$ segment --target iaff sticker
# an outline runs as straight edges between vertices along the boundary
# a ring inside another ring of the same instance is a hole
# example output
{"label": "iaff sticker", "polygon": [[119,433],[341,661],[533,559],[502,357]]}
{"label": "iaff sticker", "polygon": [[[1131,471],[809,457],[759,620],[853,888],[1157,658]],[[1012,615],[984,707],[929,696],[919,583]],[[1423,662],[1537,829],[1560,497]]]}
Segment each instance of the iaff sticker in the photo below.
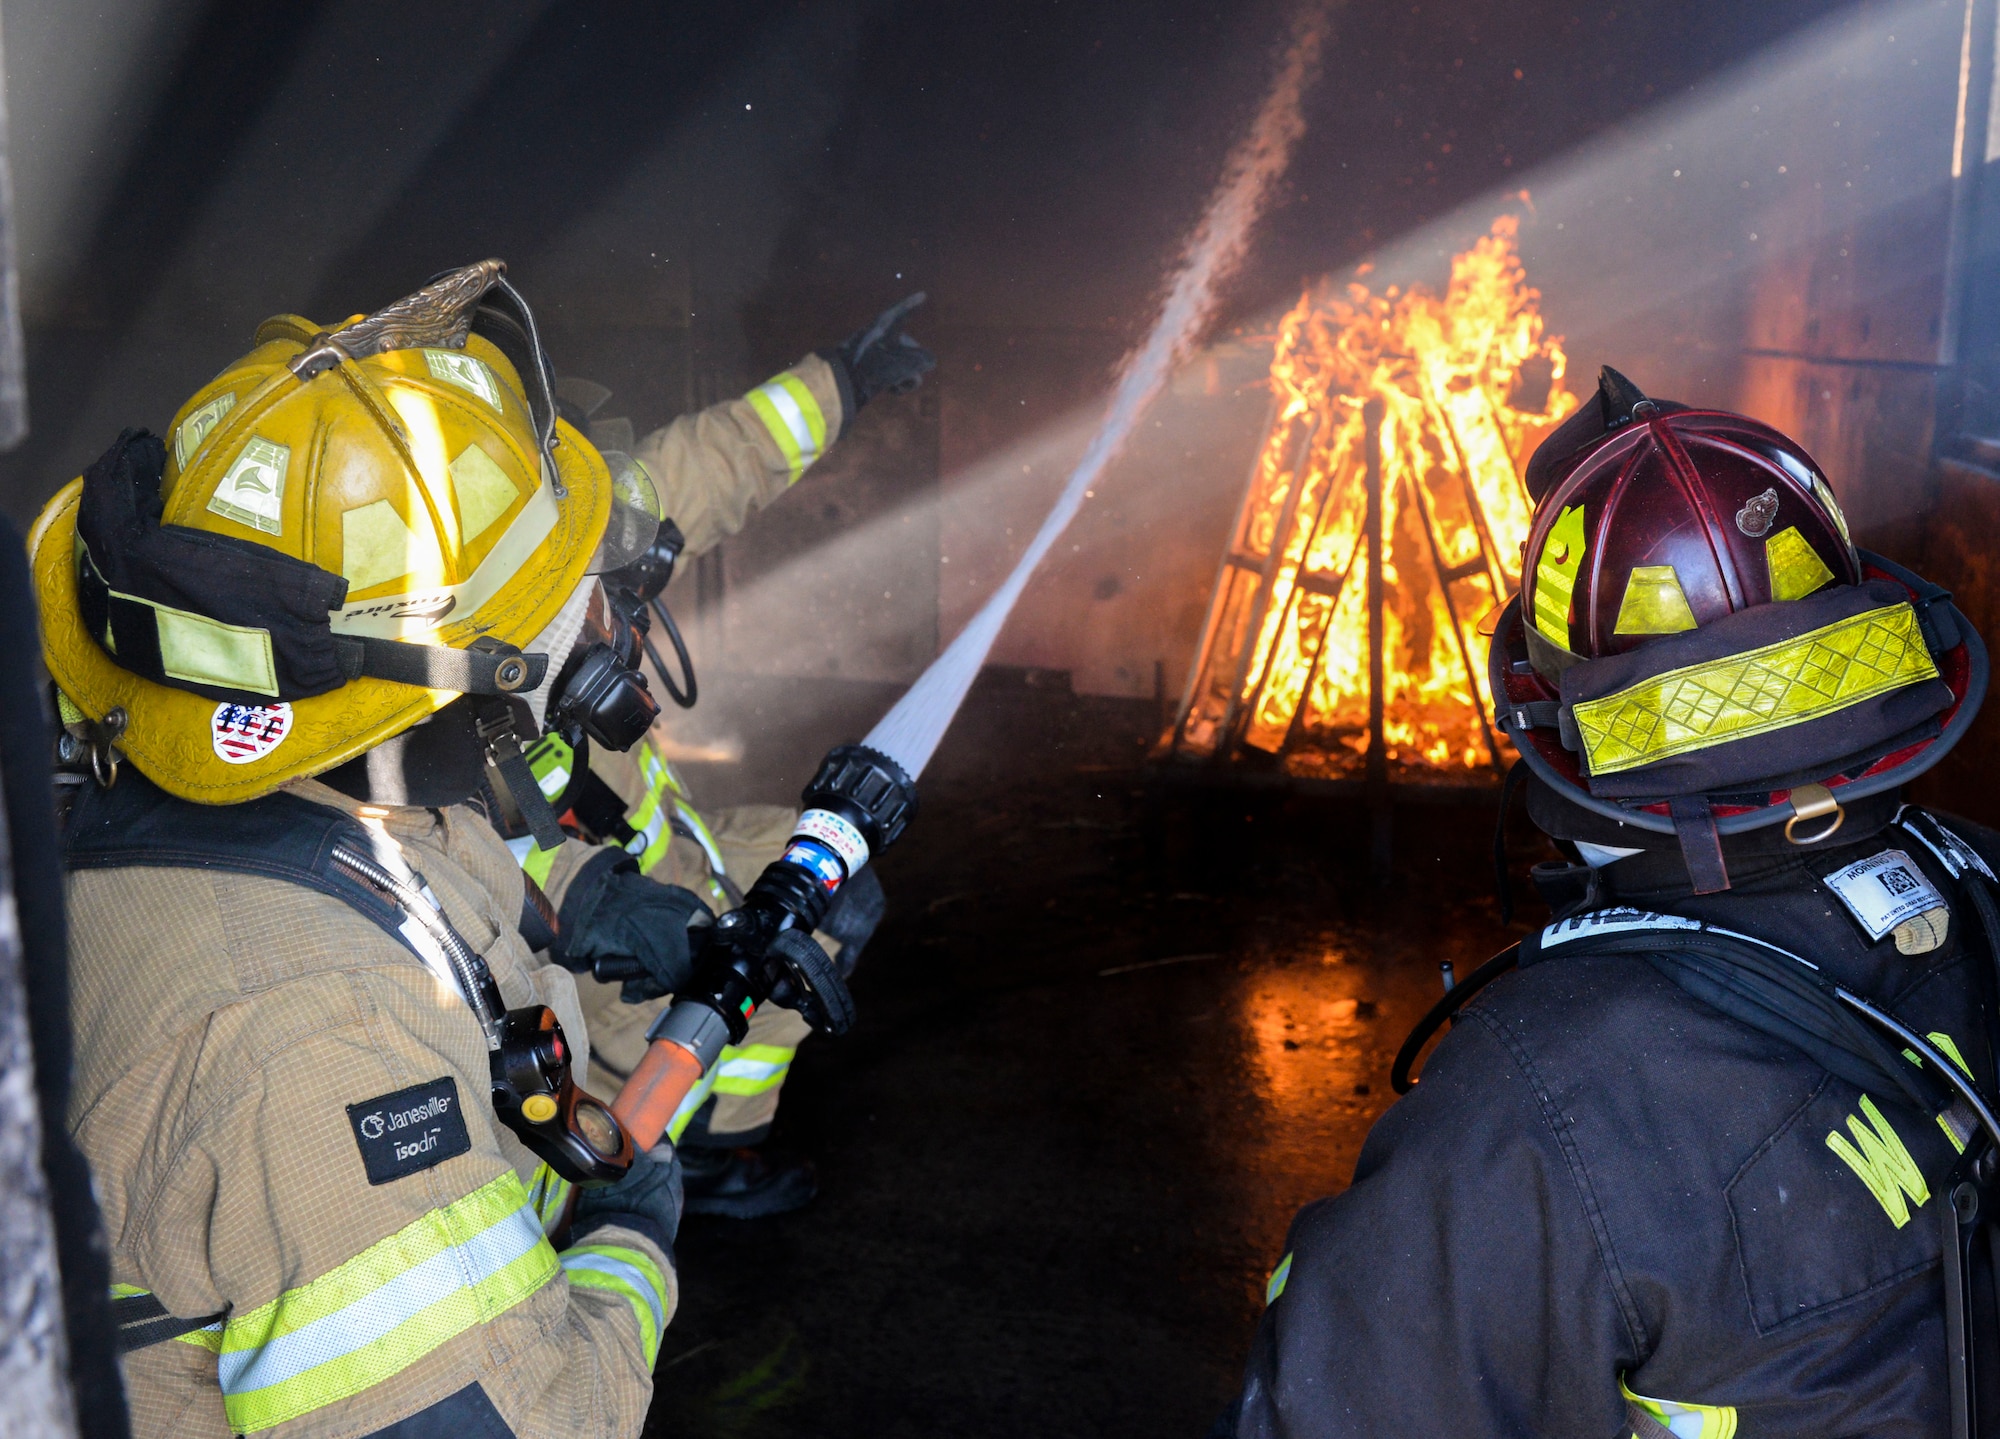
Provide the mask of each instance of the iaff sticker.
{"label": "iaff sticker", "polygon": [[293,709],[287,702],[271,706],[247,705],[225,702],[217,706],[212,718],[212,744],[217,756],[229,764],[246,764],[262,759],[276,749],[293,732]]}
{"label": "iaff sticker", "polygon": [[845,879],[845,873],[837,857],[830,851],[816,842],[801,840],[793,843],[782,856],[783,860],[814,873],[829,892],[837,889]]}
{"label": "iaff sticker", "polygon": [[1879,941],[1904,921],[1932,909],[1947,907],[1944,899],[1906,852],[1888,849],[1827,876],[1824,881],[1873,941]]}

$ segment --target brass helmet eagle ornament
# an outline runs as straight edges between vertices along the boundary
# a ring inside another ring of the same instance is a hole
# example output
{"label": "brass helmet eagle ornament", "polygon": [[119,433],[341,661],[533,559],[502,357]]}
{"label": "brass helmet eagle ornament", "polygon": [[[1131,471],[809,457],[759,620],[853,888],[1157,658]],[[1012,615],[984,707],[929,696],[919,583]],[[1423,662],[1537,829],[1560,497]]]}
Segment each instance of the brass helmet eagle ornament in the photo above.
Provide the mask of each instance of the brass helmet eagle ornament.
{"label": "brass helmet eagle ornament", "polygon": [[1536,780],[1583,812],[1581,828],[1613,845],[1637,831],[1676,835],[1697,894],[1729,888],[1719,837],[1779,824],[1795,845],[1829,840],[1855,801],[1892,794],[1938,761],[1966,732],[1985,694],[1989,668],[1983,643],[1945,591],[1879,555],[1855,548],[1829,482],[1803,447],[1770,426],[1740,415],[1650,399],[1608,366],[1594,395],[1534,452],[1524,476],[1535,511],[1523,558],[1521,593],[1501,613],[1488,657],[1497,718]]}
{"label": "brass helmet eagle ornament", "polygon": [[[134,429],[46,505],[28,541],[69,756],[87,746],[100,783],[112,781],[120,754],[169,794],[208,805],[250,801],[297,777],[323,774],[422,724],[465,695],[480,701],[453,710],[551,844],[559,837],[511,731],[532,729],[537,712],[621,749],[636,740],[657,712],[629,643],[576,622],[590,577],[621,569],[653,544],[661,510],[657,495],[632,496],[586,439],[557,416],[550,367],[529,308],[495,259],[447,272],[396,304],[328,329],[288,314],[260,325],[253,349],[194,394],[177,413],[165,441]],[[522,700],[546,684],[551,701],[538,712]]]}

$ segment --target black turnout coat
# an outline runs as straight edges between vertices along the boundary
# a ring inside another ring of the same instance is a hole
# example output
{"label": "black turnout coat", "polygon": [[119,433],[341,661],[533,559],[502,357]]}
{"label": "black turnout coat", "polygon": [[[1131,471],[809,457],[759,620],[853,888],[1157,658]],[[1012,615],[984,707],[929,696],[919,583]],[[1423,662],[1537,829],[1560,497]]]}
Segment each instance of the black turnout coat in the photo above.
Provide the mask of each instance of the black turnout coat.
{"label": "black turnout coat", "polygon": [[[1898,1096],[1867,1095],[1794,1049],[1708,1007],[1642,957],[1564,957],[1558,952],[1499,981],[1472,1002],[1433,1054],[1417,1087],[1374,1126],[1348,1191],[1305,1208],[1294,1222],[1231,1423],[1243,1439],[1405,1435],[1548,1439],[1931,1436],[1949,1433],[1942,1288],[1943,1178],[1959,1156],[1945,1128]],[[1807,852],[1776,837],[1731,849],[1732,890],[1694,898],[1675,854],[1646,853],[1610,866],[1607,902],[1681,914],[1767,939],[1820,964],[1837,982],[1885,1006],[1920,1033],[1947,1036],[1990,1093],[1994,1068],[1981,1004],[1990,964],[1974,915],[1943,864],[1896,826]],[[1950,904],[1948,939],[1928,954],[1902,955],[1891,937],[1872,942],[1821,878],[1888,848],[1906,851]],[[1950,826],[2000,870],[2000,837],[1956,820]]]}

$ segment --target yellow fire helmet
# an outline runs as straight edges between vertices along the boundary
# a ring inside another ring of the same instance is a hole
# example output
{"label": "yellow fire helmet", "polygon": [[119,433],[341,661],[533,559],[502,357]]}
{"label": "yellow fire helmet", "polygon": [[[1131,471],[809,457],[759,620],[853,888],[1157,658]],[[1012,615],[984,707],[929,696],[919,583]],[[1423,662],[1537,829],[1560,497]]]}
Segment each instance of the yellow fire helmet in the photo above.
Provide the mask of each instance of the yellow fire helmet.
{"label": "yellow fire helmet", "polygon": [[494,259],[451,272],[390,307],[328,331],[292,315],[264,322],[253,350],[186,401],[164,441],[129,430],[104,458],[50,500],[31,532],[28,549],[42,611],[45,657],[68,723],[110,741],[160,788],[197,803],[240,803],[338,765],[425,719],[461,695],[529,692],[549,678],[550,656],[522,654],[591,570],[613,506],[612,478],[597,451],[555,416],[550,375],[530,314]]}

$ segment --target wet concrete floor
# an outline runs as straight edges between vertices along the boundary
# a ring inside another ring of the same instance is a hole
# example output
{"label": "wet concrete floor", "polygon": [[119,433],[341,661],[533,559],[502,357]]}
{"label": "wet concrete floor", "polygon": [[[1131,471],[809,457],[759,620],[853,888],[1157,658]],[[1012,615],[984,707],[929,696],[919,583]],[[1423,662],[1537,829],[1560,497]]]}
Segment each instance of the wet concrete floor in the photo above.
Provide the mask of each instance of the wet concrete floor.
{"label": "wet concrete floor", "polygon": [[1155,718],[1151,706],[982,683],[925,779],[920,819],[880,864],[892,909],[854,980],[861,1019],[847,1038],[809,1040],[792,1073],[774,1143],[818,1162],[823,1194],[802,1213],[758,1222],[690,1219],[681,1236],[682,1310],[665,1337],[649,1434],[664,1436],[1201,1436],[1233,1391],[1290,1218],[1300,1205],[1345,1184],[1369,1126],[1391,1100],[1388,1065],[1404,1034],[1438,993],[1440,959],[1465,972],[1507,944],[1491,881],[1492,805],[1398,808],[1395,878],[1386,889],[1371,880],[1359,804],[1177,792],[1164,809],[1148,803],[1140,760]]}

